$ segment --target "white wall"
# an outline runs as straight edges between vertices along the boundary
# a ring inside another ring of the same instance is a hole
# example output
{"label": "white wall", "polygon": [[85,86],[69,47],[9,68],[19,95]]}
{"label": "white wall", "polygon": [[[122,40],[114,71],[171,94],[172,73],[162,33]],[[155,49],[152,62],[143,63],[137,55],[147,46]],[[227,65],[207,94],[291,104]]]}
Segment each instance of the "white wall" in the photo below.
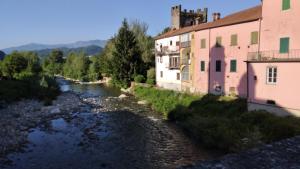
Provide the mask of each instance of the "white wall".
{"label": "white wall", "polygon": [[[169,66],[169,55],[165,55],[161,56],[156,55],[156,81],[158,86],[163,88],[175,90],[180,91],[181,89],[181,80],[177,80],[177,73],[181,74],[180,73],[180,70],[178,69],[173,70],[168,68]],[[173,36],[175,37],[164,38],[166,39],[161,39],[157,40],[155,44],[156,46],[156,50],[160,51],[160,46],[168,46],[170,50],[172,50],[174,51],[178,49],[178,47],[176,47],[176,42],[180,41],[179,40],[179,36]],[[160,76],[160,72],[162,71],[163,73],[163,77]],[[170,41],[172,41],[172,46],[170,46]],[[179,52],[178,55],[173,55],[180,57]],[[162,64],[160,60],[160,59],[162,59]]]}

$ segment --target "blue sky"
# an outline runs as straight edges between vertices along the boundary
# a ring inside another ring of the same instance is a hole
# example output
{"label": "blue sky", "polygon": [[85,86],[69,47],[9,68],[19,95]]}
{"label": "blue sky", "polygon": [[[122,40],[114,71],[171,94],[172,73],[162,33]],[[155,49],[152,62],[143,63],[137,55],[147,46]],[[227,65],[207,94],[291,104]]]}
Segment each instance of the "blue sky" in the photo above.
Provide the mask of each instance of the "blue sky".
{"label": "blue sky", "polygon": [[28,43],[43,43],[48,44],[67,43],[82,40],[107,39],[114,35],[117,31],[123,19],[133,20],[137,19],[146,22],[149,26],[149,35],[155,35],[164,28],[170,25],[170,9],[172,5],[182,4],[183,8],[192,9],[207,7],[209,8],[209,20],[212,12],[221,12],[222,16],[248,8],[260,4],[260,0],[0,0],[0,49],[13,46],[22,45]]}

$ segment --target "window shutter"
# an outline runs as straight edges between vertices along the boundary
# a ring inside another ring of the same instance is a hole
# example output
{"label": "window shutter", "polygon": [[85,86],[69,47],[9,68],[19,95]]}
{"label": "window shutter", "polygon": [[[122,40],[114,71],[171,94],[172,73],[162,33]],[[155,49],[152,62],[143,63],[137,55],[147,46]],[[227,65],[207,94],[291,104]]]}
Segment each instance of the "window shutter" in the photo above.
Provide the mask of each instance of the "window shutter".
{"label": "window shutter", "polygon": [[202,39],[201,42],[201,47],[202,49],[206,48],[206,39]]}
{"label": "window shutter", "polygon": [[286,10],[290,9],[290,0],[283,0],[282,3],[282,10]]}
{"label": "window shutter", "polygon": [[201,61],[201,65],[200,63],[201,67],[201,70],[202,72],[205,71],[205,61]]}
{"label": "window shutter", "polygon": [[289,38],[281,38],[280,41],[280,53],[288,53],[289,51]]}
{"label": "window shutter", "polygon": [[258,32],[256,31],[254,32],[252,32],[251,35],[251,44],[258,44]]}
{"label": "window shutter", "polygon": [[238,45],[238,41],[237,43],[238,39],[238,38],[237,34],[233,34],[235,35],[231,35],[231,46],[235,46]]}
{"label": "window shutter", "polygon": [[230,72],[236,72],[237,68],[237,61],[235,60],[231,60],[230,65]]}

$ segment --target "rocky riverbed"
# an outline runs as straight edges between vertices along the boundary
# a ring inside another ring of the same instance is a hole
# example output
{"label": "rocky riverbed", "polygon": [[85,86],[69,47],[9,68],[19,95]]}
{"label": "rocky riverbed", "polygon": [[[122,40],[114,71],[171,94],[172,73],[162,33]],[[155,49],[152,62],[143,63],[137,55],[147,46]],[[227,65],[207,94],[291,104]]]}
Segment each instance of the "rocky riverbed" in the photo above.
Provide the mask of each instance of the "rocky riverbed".
{"label": "rocky riverbed", "polygon": [[25,100],[10,105],[0,110],[1,119],[0,124],[2,127],[0,131],[1,137],[1,153],[0,168],[9,169],[54,169],[61,168],[84,169],[116,168],[121,169],[132,168],[153,169],[171,169],[184,165],[191,164],[196,161],[212,159],[219,155],[200,147],[191,140],[175,125],[164,120],[160,114],[154,111],[144,102],[138,101],[133,97],[125,94],[121,94],[120,91],[99,85],[82,85],[64,82],[63,91],[73,91],[64,93],[55,100],[52,106],[45,107],[42,103],[31,100]]}
{"label": "rocky riverbed", "polygon": [[0,110],[0,138],[0,156],[1,162],[7,163],[5,156],[9,153],[14,151],[21,150],[26,145],[27,141],[27,137],[30,131],[28,130],[48,121],[60,117],[65,117],[70,116],[72,112],[80,110],[84,105],[76,94],[70,92],[66,92],[61,94],[57,99],[58,100],[53,101],[53,105],[49,106],[44,106],[43,103],[36,100],[25,100],[10,104]]}

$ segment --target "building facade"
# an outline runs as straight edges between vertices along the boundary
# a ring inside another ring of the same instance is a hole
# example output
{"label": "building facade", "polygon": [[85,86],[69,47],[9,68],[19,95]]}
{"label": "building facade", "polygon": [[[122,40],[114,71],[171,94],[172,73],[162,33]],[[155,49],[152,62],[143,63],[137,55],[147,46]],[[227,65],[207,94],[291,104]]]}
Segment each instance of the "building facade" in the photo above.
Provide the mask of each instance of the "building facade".
{"label": "building facade", "polygon": [[[293,115],[300,116],[300,102],[297,100],[300,95],[300,90],[296,87],[300,86],[300,79],[292,75],[300,73],[300,23],[297,21],[300,16],[300,1],[296,0],[263,0],[261,5],[221,18],[219,13],[214,13],[212,22],[204,23],[173,30],[156,38],[156,42],[163,41],[172,37],[176,37],[179,42],[177,57],[180,57],[180,68],[175,71],[181,75],[180,81],[174,81],[170,80],[168,83],[176,83],[178,90],[193,93],[209,93],[219,95],[230,95],[237,96],[248,99],[248,106],[249,110],[258,110],[262,109],[282,115]],[[158,76],[157,81],[159,86],[163,86]],[[170,73],[174,70],[166,69],[164,70]]]}

